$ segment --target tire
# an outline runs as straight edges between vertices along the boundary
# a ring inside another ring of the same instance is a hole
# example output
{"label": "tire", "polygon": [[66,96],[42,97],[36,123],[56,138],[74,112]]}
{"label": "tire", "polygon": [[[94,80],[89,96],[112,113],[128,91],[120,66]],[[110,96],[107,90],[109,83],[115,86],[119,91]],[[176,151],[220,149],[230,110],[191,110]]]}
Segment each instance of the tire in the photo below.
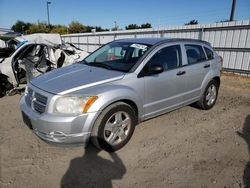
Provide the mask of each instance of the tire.
{"label": "tire", "polygon": [[217,82],[215,80],[211,80],[208,84],[199,102],[198,101],[198,106],[204,110],[208,110],[212,108],[215,104],[217,100],[219,87]]}
{"label": "tire", "polygon": [[99,149],[101,149],[105,150],[109,152],[113,152],[118,150],[128,143],[133,134],[137,120],[137,118],[134,111],[131,106],[125,103],[121,102],[117,102],[109,106],[100,114],[95,123],[91,134],[91,141],[93,145]]}
{"label": "tire", "polygon": [[5,89],[0,86],[0,98],[5,96],[6,93],[7,92],[3,90]]}
{"label": "tire", "polygon": [[5,96],[7,91],[11,90],[13,87],[8,81],[8,80],[4,78],[0,80],[0,97],[1,97]]}

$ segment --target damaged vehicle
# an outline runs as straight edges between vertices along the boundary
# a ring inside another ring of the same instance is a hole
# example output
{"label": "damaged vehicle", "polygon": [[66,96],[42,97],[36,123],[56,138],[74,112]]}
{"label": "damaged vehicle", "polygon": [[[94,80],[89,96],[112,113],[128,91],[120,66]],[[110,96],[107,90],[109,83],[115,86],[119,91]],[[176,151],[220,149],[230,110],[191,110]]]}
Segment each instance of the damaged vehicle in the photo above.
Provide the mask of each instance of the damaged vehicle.
{"label": "damaged vehicle", "polygon": [[9,57],[16,49],[17,47],[17,43],[18,45],[21,41],[17,40],[20,38],[21,34],[16,32],[10,32],[0,35],[0,63],[2,59],[5,58]]}
{"label": "damaged vehicle", "polygon": [[78,62],[84,59],[89,53],[79,49],[72,45],[63,43],[59,34],[34,34],[32,35],[19,37],[15,39],[21,42],[17,44],[17,48],[10,57],[5,58],[1,60],[0,65],[0,96],[6,95],[6,92],[14,88],[21,89],[19,88],[24,88],[25,84],[34,78],[46,72]]}

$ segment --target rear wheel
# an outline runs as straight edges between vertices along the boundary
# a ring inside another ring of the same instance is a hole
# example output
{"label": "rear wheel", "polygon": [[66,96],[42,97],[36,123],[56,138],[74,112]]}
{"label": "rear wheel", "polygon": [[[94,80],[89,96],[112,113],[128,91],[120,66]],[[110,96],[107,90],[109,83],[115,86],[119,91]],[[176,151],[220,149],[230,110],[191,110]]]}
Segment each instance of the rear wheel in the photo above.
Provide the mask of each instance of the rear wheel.
{"label": "rear wheel", "polygon": [[202,109],[207,110],[211,109],[215,104],[217,99],[219,86],[218,85],[218,84],[215,80],[211,80],[208,84],[199,102],[198,103],[198,104]]}
{"label": "rear wheel", "polygon": [[134,110],[127,104],[122,102],[118,102],[118,103],[113,104],[106,108],[98,118],[93,128],[91,136],[91,140],[92,142],[97,148],[106,150],[107,151],[112,152],[118,150],[124,146],[130,139],[134,131],[136,122],[136,116]]}

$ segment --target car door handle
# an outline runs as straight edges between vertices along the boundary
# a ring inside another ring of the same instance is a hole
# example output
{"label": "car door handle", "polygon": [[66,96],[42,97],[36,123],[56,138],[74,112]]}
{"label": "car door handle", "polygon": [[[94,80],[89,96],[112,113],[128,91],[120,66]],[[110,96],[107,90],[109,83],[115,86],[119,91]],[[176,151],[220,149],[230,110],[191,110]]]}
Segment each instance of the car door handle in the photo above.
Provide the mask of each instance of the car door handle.
{"label": "car door handle", "polygon": [[209,68],[210,66],[210,64],[206,64],[205,66],[204,64],[204,68]]}
{"label": "car door handle", "polygon": [[183,75],[187,72],[185,71],[179,71],[176,75],[178,76]]}

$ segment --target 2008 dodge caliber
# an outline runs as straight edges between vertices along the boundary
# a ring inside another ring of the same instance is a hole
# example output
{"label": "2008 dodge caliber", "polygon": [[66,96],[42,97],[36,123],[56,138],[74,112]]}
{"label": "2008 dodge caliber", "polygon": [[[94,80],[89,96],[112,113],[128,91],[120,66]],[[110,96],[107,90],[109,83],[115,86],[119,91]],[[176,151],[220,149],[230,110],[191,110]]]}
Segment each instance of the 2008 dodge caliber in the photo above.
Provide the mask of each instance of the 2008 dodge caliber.
{"label": "2008 dodge caliber", "polygon": [[46,141],[61,144],[86,144],[90,139],[96,147],[109,151],[114,151],[123,147],[130,139],[135,129],[135,125],[145,120],[193,103],[197,102],[201,108],[206,110],[212,108],[216,101],[220,84],[220,73],[222,60],[212,48],[210,44],[203,41],[190,39],[136,38],[138,39],[126,39],[114,41],[103,46],[91,54],[82,62],[50,72],[31,81],[26,88],[25,94],[21,97],[20,105],[24,121],[33,131],[37,136]]}

